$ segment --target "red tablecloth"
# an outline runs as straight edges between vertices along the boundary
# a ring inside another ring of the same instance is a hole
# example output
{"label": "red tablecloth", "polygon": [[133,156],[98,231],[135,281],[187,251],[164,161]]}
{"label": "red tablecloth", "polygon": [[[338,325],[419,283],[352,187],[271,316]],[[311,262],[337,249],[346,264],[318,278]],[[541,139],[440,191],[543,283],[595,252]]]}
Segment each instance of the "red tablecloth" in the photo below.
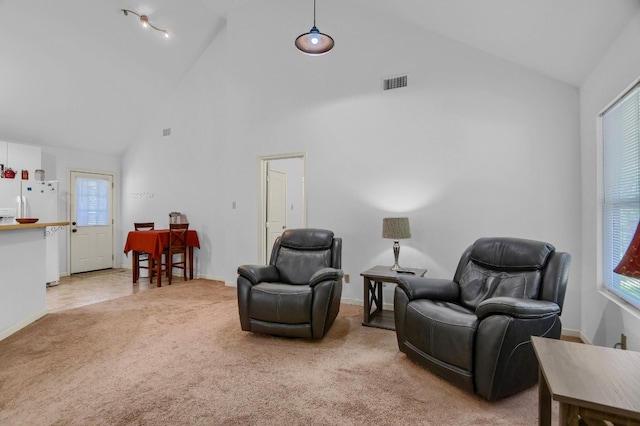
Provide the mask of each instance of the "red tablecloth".
{"label": "red tablecloth", "polygon": [[[169,247],[169,229],[158,230],[130,231],[127,237],[124,249],[125,254],[132,250],[135,251],[149,253],[155,259],[160,259],[163,249]],[[200,248],[198,236],[196,230],[187,230],[187,247],[193,247]]]}
{"label": "red tablecloth", "polygon": [[[155,260],[157,284],[160,288],[162,279],[162,265],[161,258],[164,248],[169,247],[169,229],[161,230],[129,231],[124,249],[125,254],[133,250],[132,265],[132,279],[133,283],[137,283],[139,276],[139,252],[148,253]],[[193,256],[193,247],[201,248],[196,230],[188,230],[187,232],[188,274],[189,279],[193,279],[193,267],[194,263]],[[154,275],[150,273],[150,278]]]}

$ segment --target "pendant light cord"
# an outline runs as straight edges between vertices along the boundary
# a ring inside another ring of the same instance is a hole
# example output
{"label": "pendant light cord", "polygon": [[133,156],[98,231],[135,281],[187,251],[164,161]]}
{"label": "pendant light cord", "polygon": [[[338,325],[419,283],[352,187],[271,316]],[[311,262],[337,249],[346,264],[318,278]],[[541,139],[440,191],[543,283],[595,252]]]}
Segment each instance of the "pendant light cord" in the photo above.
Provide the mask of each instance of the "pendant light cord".
{"label": "pendant light cord", "polygon": [[314,18],[313,25],[315,28],[316,24],[316,0],[314,0]]}

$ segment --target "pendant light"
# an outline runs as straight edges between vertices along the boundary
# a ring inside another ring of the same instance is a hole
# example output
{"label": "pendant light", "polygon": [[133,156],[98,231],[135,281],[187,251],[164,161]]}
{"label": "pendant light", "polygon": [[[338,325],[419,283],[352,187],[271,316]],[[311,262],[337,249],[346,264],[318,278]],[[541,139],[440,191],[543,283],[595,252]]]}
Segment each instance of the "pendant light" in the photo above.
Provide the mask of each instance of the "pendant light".
{"label": "pendant light", "polygon": [[320,32],[316,26],[315,20],[316,16],[316,2],[314,1],[314,19],[313,26],[309,32],[302,34],[296,38],[295,43],[296,47],[301,51],[306,54],[314,56],[325,54],[334,47],[334,41],[332,37],[326,34]]}

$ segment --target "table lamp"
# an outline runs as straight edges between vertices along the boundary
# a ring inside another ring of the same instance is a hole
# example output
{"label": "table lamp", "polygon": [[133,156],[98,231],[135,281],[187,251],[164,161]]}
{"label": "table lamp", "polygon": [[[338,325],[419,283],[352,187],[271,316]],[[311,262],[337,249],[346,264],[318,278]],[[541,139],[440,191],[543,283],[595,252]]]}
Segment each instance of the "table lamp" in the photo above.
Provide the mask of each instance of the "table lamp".
{"label": "table lamp", "polygon": [[618,266],[614,270],[614,272],[621,275],[634,278],[640,278],[640,222],[631,241],[631,242]]}
{"label": "table lamp", "polygon": [[398,262],[400,249],[399,239],[405,239],[411,237],[408,218],[404,217],[398,218],[383,218],[383,229],[382,234],[383,238],[392,239],[394,240],[393,250],[395,259],[395,264],[389,269],[394,271],[401,269]]}

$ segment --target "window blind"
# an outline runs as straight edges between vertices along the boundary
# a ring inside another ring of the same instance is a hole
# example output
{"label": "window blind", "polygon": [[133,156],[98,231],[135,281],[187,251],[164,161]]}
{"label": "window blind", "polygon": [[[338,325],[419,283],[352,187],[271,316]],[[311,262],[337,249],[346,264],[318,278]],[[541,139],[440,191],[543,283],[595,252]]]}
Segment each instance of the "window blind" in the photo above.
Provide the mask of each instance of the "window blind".
{"label": "window blind", "polygon": [[606,288],[636,307],[640,309],[640,280],[623,276],[613,272],[625,253],[638,225],[640,218],[640,85],[636,85],[614,104],[602,114],[603,162],[603,187],[604,191],[603,204],[603,281]]}
{"label": "window blind", "polygon": [[109,181],[105,180],[84,178],[78,178],[76,187],[77,201],[77,226],[109,226],[109,202],[110,190]]}

